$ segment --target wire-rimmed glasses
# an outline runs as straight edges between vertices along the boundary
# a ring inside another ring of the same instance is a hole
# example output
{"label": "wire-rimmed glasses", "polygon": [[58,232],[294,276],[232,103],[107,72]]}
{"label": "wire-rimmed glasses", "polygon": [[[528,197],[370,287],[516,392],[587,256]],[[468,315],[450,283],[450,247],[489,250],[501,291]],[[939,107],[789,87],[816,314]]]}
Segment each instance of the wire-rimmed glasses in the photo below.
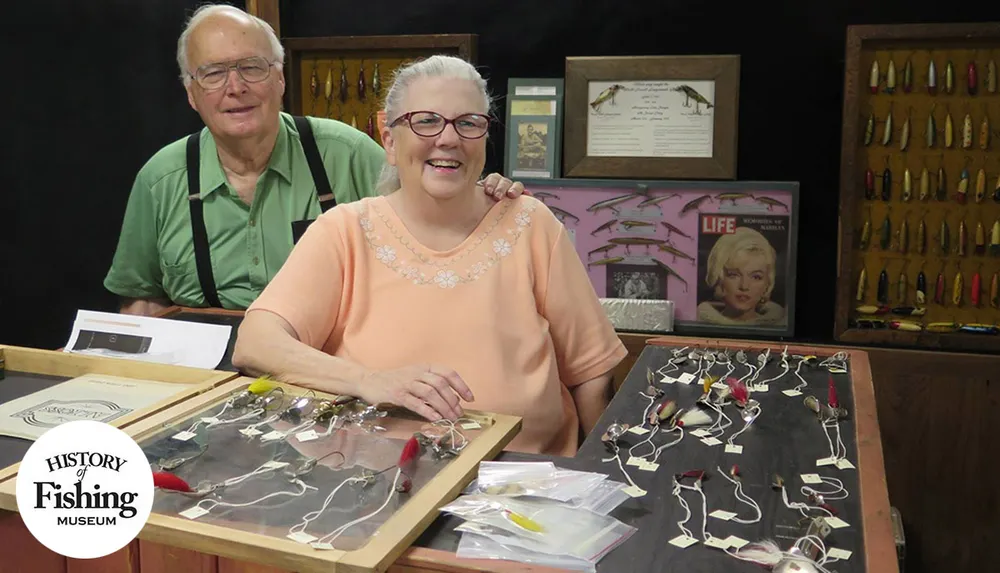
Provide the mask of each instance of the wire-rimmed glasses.
{"label": "wire-rimmed glasses", "polygon": [[457,134],[464,139],[479,139],[486,135],[493,118],[487,114],[478,114],[474,113],[464,114],[452,119],[445,118],[437,113],[429,111],[414,111],[403,114],[391,123],[389,127],[394,127],[405,121],[416,135],[424,137],[435,137],[443,132],[447,125],[452,124]]}
{"label": "wire-rimmed glasses", "polygon": [[217,89],[223,86],[228,79],[230,70],[235,69],[240,78],[249,83],[256,83],[266,80],[269,76],[271,68],[274,64],[263,57],[253,56],[229,63],[219,63],[209,64],[199,67],[191,77],[195,79],[201,87],[207,90]]}

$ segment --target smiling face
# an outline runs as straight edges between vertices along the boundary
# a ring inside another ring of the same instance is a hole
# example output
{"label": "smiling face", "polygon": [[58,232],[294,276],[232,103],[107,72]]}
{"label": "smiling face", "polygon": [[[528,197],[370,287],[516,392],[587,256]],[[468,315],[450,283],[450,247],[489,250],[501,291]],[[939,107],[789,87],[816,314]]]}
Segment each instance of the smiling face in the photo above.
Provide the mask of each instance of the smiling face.
{"label": "smiling face", "polygon": [[[449,199],[472,191],[483,170],[486,154],[486,136],[476,139],[467,139],[458,135],[454,125],[448,124],[440,134],[429,137],[417,135],[405,120],[400,120],[393,128],[386,127],[383,132],[387,161],[398,169],[401,184],[404,189],[419,189],[436,199]],[[448,119],[456,118],[465,114],[486,114],[483,96],[473,81],[446,77],[422,77],[413,81],[406,91],[401,107],[402,112],[429,111]]]}
{"label": "smiling face", "polygon": [[736,252],[725,265],[722,273],[721,288],[724,301],[727,307],[740,313],[750,313],[764,297],[769,285],[769,271],[766,258],[763,253],[745,250]]}
{"label": "smiling face", "polygon": [[[283,74],[277,66],[271,66],[267,79],[254,83],[244,81],[235,69],[229,70],[225,84],[215,89],[205,89],[193,78],[187,88],[189,103],[199,114],[212,133],[218,136],[232,138],[251,138],[260,137],[278,128],[278,117],[285,86]],[[209,64],[232,63],[250,57],[262,57],[271,63],[273,55],[267,34],[250,20],[235,14],[217,14],[205,19],[192,31],[188,46],[188,72],[195,74],[198,68]]]}

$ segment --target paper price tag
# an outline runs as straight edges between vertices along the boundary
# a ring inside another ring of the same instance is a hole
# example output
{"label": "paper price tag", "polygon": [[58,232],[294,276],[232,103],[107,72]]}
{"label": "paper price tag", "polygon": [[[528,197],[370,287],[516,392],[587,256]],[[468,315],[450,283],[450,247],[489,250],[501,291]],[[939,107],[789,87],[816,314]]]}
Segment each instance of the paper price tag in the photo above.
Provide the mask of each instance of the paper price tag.
{"label": "paper price tag", "polygon": [[275,469],[273,470],[281,469],[288,465],[288,462],[268,461],[262,465],[262,468],[269,469]]}
{"label": "paper price tag", "polygon": [[742,454],[743,450],[743,445],[727,444],[725,450],[726,453],[738,454]]}
{"label": "paper price tag", "polygon": [[281,432],[277,431],[272,431],[260,437],[262,441],[271,441],[283,439],[285,435]]}
{"label": "paper price tag", "polygon": [[799,396],[802,394],[800,391],[794,390],[785,390],[781,392],[787,396],[792,397]]}
{"label": "paper price tag", "polygon": [[645,459],[633,456],[630,456],[626,463],[627,466],[634,466],[638,467],[645,464]]}
{"label": "paper price tag", "polygon": [[313,430],[307,430],[296,434],[296,439],[300,442],[305,442],[313,440],[318,439],[318,434]]}
{"label": "paper price tag", "polygon": [[692,374],[687,372],[678,377],[677,381],[684,384],[689,384],[693,382],[696,377]]}
{"label": "paper price tag", "polygon": [[749,541],[734,535],[730,535],[726,540],[729,546],[736,549],[740,549],[741,548],[749,543]]}
{"label": "paper price tag", "polygon": [[461,424],[460,427],[463,429],[471,430],[476,429],[481,429],[482,426],[476,421],[472,421]]}
{"label": "paper price tag", "polygon": [[238,431],[245,436],[249,437],[253,437],[264,433],[255,428],[248,427]]}
{"label": "paper price tag", "polygon": [[316,540],[316,537],[307,533],[302,531],[285,536],[290,539],[304,544],[308,544]]}
{"label": "paper price tag", "polygon": [[688,433],[691,435],[698,437],[705,437],[710,436],[712,435],[708,432],[702,429],[698,429],[690,432]]}
{"label": "paper price tag", "polygon": [[675,546],[683,549],[698,543],[698,540],[692,537],[682,534],[670,540],[668,543]]}
{"label": "paper price tag", "polygon": [[729,521],[738,514],[735,513],[722,510],[717,510],[709,514],[710,516],[725,521]]}
{"label": "paper price tag", "polygon": [[727,539],[724,539],[713,537],[711,537],[704,542],[705,546],[726,550],[729,546]]}
{"label": "paper price tag", "polygon": [[188,431],[183,431],[175,435],[171,438],[181,441],[187,441],[195,437],[198,434]]}
{"label": "paper price tag", "polygon": [[627,431],[636,435],[643,435],[649,432],[650,431],[644,428],[645,427],[638,426],[634,426]]}
{"label": "paper price tag", "polygon": [[672,384],[676,383],[678,381],[674,378],[669,376],[664,375],[661,379],[660,381],[661,383]]}
{"label": "paper price tag", "polygon": [[850,461],[846,459],[841,459],[836,462],[836,468],[843,470],[846,469],[856,469],[854,465]]}
{"label": "paper price tag", "polygon": [[825,521],[833,528],[837,529],[842,528],[849,527],[848,523],[837,517],[824,517]]}
{"label": "paper price tag", "polygon": [[761,384],[763,385],[758,385],[755,387],[755,391],[758,392],[765,393],[769,391],[769,385],[767,384]]}
{"label": "paper price tag", "polygon": [[827,457],[829,458],[818,459],[816,462],[817,467],[821,467],[825,466],[836,465],[837,459],[833,457]]}
{"label": "paper price tag", "polygon": [[311,547],[318,550],[332,550],[335,548],[329,543],[323,542],[325,543],[310,543]]}
{"label": "paper price tag", "polygon": [[647,492],[644,490],[635,486],[630,486],[622,490],[621,491],[634,498],[644,496]]}
{"label": "paper price tag", "polygon": [[658,469],[659,465],[657,463],[647,462],[644,461],[638,468],[642,471],[654,471],[654,472]]}
{"label": "paper price tag", "polygon": [[819,484],[823,483],[821,477],[817,474],[803,474],[800,476],[804,484]]}
{"label": "paper price tag", "polygon": [[192,520],[207,514],[210,512],[202,507],[196,505],[178,514],[182,516]]}
{"label": "paper price tag", "polygon": [[203,417],[202,419],[201,417],[201,422],[211,425],[216,424],[217,424],[221,421],[218,418],[214,417]]}
{"label": "paper price tag", "polygon": [[835,559],[846,560],[850,558],[852,554],[851,551],[838,548],[830,548],[827,553],[828,557]]}
{"label": "paper price tag", "polygon": [[703,438],[700,442],[707,444],[705,445],[713,446],[718,445],[723,443],[719,440],[713,437],[709,437],[707,438]]}

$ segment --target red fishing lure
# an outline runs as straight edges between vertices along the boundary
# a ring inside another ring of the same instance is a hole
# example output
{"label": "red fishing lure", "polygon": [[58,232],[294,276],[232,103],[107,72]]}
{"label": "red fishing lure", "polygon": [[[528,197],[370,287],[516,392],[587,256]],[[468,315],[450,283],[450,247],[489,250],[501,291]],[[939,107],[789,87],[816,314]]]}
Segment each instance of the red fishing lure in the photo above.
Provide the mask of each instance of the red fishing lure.
{"label": "red fishing lure", "polygon": [[165,472],[153,472],[153,478],[154,486],[163,489],[184,492],[191,492],[192,490],[188,484],[181,478],[171,473]]}
{"label": "red fishing lure", "polygon": [[835,384],[832,375],[830,375],[828,383],[828,403],[830,407],[835,409],[839,407],[839,403],[838,399]]}
{"label": "red fishing lure", "polygon": [[745,405],[749,398],[749,393],[744,383],[735,378],[731,377],[726,379],[726,381],[730,388],[731,394],[734,400],[741,406]]}

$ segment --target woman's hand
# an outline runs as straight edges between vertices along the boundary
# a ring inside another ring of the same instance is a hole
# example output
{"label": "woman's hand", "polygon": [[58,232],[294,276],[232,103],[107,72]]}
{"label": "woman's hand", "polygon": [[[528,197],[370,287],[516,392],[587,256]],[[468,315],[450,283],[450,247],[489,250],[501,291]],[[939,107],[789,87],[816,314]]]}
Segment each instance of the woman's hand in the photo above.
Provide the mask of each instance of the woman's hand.
{"label": "woman's hand", "polygon": [[471,391],[459,375],[453,369],[436,366],[425,365],[423,366],[411,366],[393,370],[371,372],[362,379],[358,389],[359,397],[370,404],[390,403],[394,405],[404,407],[432,421],[444,418],[455,420],[464,414],[459,402],[459,395],[468,402],[472,402],[474,397]]}

